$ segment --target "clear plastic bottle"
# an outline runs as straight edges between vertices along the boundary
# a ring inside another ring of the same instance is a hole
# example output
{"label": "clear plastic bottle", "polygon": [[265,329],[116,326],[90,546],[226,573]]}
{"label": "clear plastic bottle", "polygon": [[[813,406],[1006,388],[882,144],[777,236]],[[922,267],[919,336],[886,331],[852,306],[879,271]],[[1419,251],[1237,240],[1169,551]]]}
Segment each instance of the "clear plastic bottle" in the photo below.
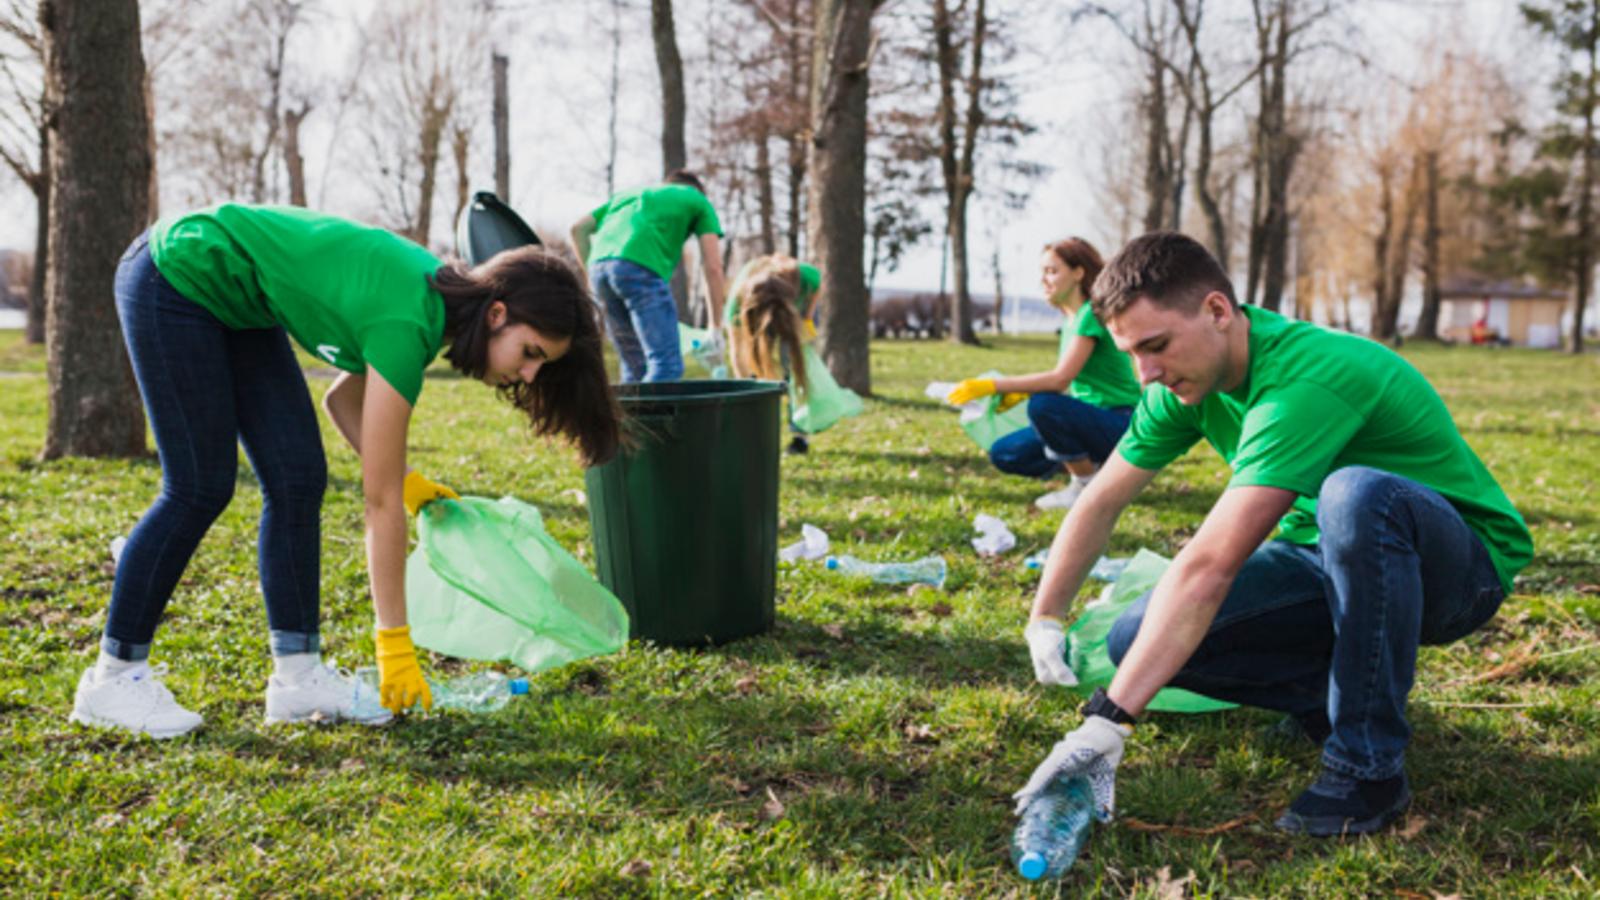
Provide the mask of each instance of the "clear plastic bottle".
{"label": "clear plastic bottle", "polygon": [[[434,709],[451,708],[477,713],[495,711],[505,706],[511,697],[528,693],[528,681],[523,678],[507,678],[504,674],[493,671],[484,671],[455,677],[447,680],[427,678]],[[354,674],[369,690],[358,694],[358,703],[378,703],[379,691],[379,674],[375,666],[358,668]]]}
{"label": "clear plastic bottle", "polygon": [[828,556],[826,563],[827,569],[867,577],[878,583],[887,584],[925,584],[941,589],[947,576],[947,565],[942,557],[930,556],[910,562],[897,562],[875,563],[863,561],[852,556]]}
{"label": "clear plastic bottle", "polygon": [[[1115,582],[1131,562],[1129,558],[1113,558],[1101,556],[1088,573],[1088,578],[1110,582]],[[1024,568],[1031,570],[1039,570],[1043,568],[1048,558],[1048,549],[1036,552],[1023,560]]]}
{"label": "clear plastic bottle", "polygon": [[1023,812],[1012,839],[1011,856],[1019,874],[1030,881],[1061,877],[1072,865],[1088,838],[1092,820],[1093,793],[1087,780],[1081,776],[1068,779],[1056,779],[1031,800]]}

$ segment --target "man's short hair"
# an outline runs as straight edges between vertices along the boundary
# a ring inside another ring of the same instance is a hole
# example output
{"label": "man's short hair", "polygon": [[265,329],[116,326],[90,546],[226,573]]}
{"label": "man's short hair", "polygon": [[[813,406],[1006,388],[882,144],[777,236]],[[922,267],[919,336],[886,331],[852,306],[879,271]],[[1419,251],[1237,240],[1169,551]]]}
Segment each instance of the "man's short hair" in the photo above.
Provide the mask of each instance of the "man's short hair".
{"label": "man's short hair", "polygon": [[1131,240],[1111,259],[1093,284],[1091,300],[1095,313],[1102,322],[1114,319],[1143,297],[1156,306],[1192,314],[1198,310],[1205,296],[1214,291],[1223,294],[1234,307],[1238,305],[1233,286],[1222,267],[1207,249],[1192,238],[1177,232],[1152,232]]}
{"label": "man's short hair", "polygon": [[684,169],[677,169],[668,173],[664,181],[669,184],[679,184],[691,187],[703,194],[707,193],[701,180],[694,172]]}

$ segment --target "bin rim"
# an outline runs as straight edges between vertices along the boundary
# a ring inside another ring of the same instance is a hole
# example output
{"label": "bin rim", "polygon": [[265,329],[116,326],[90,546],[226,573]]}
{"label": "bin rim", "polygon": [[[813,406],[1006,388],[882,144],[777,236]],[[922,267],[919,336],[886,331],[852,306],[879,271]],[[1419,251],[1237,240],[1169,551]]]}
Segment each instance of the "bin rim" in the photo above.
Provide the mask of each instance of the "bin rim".
{"label": "bin rim", "polygon": [[707,405],[786,394],[785,382],[778,381],[747,379],[697,379],[685,381],[665,382],[647,382],[613,385],[618,402],[625,408],[655,404]]}

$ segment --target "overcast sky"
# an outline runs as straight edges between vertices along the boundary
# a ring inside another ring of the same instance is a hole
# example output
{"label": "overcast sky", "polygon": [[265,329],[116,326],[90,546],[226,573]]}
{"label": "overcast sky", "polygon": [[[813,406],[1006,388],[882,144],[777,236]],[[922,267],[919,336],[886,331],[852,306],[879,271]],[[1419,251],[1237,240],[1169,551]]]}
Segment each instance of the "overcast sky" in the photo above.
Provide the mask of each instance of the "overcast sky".
{"label": "overcast sky", "polygon": [[[1037,251],[1044,242],[1068,235],[1086,236],[1109,255],[1114,226],[1095,210],[1089,183],[1103,163],[1100,144],[1088,136],[1108,123],[1101,99],[1113,95],[1121,78],[1113,65],[1115,34],[1043,15],[1029,25],[1027,36],[1052,62],[1023,76],[1022,114],[1042,127],[1023,152],[1054,166],[1049,177],[1033,188],[1027,208],[998,215],[982,204],[975,208],[970,240],[974,290],[982,295],[993,288],[988,260],[998,240],[1007,292],[1037,293]],[[561,229],[604,199],[605,76],[609,61],[604,35],[594,29],[609,3],[526,0],[499,38],[511,59],[513,143],[512,202],[535,227]],[[1444,23],[1460,23],[1476,44],[1510,54],[1528,43],[1513,1],[1418,2],[1370,2],[1372,42],[1381,63],[1402,74],[1422,66],[1413,49]],[[626,24],[618,185],[649,181],[659,172],[658,87],[648,29],[648,4],[633,3]],[[334,134],[326,118],[313,115],[307,122],[308,177],[313,205],[359,217],[372,207],[370,192],[355,170],[327,168],[325,150],[332,139],[342,143],[340,157],[360,161],[351,136]],[[690,116],[704,115],[693,46],[701,46],[716,7],[706,0],[678,0],[678,29],[687,59]],[[34,216],[31,198],[6,171],[0,179],[0,246],[28,247],[32,244]],[[360,15],[372,0],[332,5],[340,10],[310,38],[311,54],[333,71],[350,57],[350,28],[340,27],[338,17]],[[930,289],[938,284],[940,246],[932,237],[894,273],[880,273],[879,285]],[[487,159],[480,167],[489,180]]]}

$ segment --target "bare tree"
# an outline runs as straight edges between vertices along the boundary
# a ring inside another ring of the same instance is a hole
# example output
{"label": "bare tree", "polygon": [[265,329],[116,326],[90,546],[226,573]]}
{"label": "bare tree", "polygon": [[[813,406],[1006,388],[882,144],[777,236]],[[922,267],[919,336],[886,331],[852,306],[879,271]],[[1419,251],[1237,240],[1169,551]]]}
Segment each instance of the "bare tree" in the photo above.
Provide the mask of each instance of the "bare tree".
{"label": "bare tree", "polygon": [[50,130],[51,229],[47,265],[49,415],[43,457],[139,455],[145,448],[145,419],[111,299],[114,272],[124,246],[147,224],[150,161],[147,114],[141,91],[145,76],[136,0],[51,0],[39,9],[44,62],[47,118]]}
{"label": "bare tree", "polygon": [[974,185],[974,158],[978,132],[982,126],[984,113],[981,105],[984,45],[989,29],[986,0],[975,0],[970,28],[966,35],[968,71],[965,77],[965,110],[958,133],[955,94],[957,83],[962,80],[956,30],[947,0],[933,0],[932,28],[936,53],[939,88],[938,122],[939,154],[946,199],[946,234],[949,239],[955,286],[950,339],[959,343],[977,344],[973,327],[968,265],[967,228],[967,207]]}
{"label": "bare tree", "polygon": [[365,128],[368,144],[378,162],[381,214],[414,241],[427,245],[433,231],[434,207],[445,143],[455,123],[473,121],[484,78],[481,66],[488,57],[482,43],[489,31],[483,8],[475,6],[464,12],[439,0],[407,0],[378,7],[366,25],[366,40],[376,48],[363,78],[368,118]]}
{"label": "bare tree", "polygon": [[[509,203],[510,181],[508,69],[509,63],[508,57],[500,53],[494,53],[491,58],[493,74],[493,93],[494,175],[496,195]],[[610,168],[608,163],[608,194]],[[612,126],[614,133],[614,104]]]}
{"label": "bare tree", "polygon": [[685,168],[687,158],[685,135],[687,109],[684,86],[683,64],[679,51],[673,17],[672,0],[651,0],[651,17],[652,33],[661,86],[663,122],[661,139],[662,145],[663,171]]}
{"label": "bare tree", "polygon": [[49,130],[46,126],[43,68],[43,45],[32,0],[8,0],[0,15],[0,76],[0,157],[35,198],[36,218],[34,257],[29,286],[25,339],[34,345],[45,342],[46,307],[45,278],[50,225],[49,192]]}
{"label": "bare tree", "polygon": [[808,245],[811,257],[824,272],[824,289],[830,299],[823,312],[821,335],[824,356],[836,380],[862,394],[870,393],[870,301],[863,282],[863,253],[865,241],[865,192],[868,86],[873,37],[872,20],[879,3],[875,0],[814,0],[815,36],[811,86],[811,128],[809,161]]}

